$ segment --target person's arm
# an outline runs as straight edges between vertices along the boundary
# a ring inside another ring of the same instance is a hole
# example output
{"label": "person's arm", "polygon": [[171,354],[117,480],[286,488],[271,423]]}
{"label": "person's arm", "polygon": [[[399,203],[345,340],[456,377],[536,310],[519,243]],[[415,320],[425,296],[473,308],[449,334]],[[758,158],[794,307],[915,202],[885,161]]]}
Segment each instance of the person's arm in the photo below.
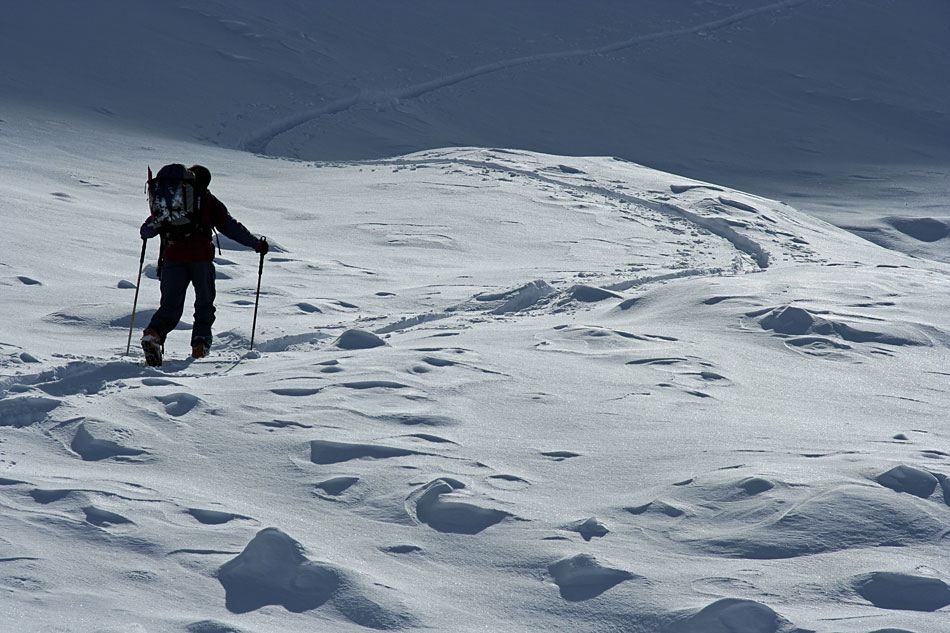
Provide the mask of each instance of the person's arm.
{"label": "person's arm", "polygon": [[224,204],[208,192],[207,196],[209,203],[213,205],[212,210],[212,215],[216,229],[227,237],[258,252],[263,248],[265,253],[267,248],[263,239],[256,237],[241,223],[231,216]]}

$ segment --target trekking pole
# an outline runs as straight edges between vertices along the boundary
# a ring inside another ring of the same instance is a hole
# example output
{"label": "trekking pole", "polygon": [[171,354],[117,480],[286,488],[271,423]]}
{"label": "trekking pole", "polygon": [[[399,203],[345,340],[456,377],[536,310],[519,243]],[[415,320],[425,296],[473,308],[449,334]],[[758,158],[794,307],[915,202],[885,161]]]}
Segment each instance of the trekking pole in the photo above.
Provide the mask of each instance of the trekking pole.
{"label": "trekking pole", "polygon": [[142,247],[138,272],[135,295],[133,306],[133,310],[131,316],[129,333],[126,352],[125,353],[126,357],[129,354],[134,323],[141,279],[147,244],[147,240],[143,238],[142,243]]}
{"label": "trekking pole", "polygon": [[[255,299],[255,304],[252,327],[252,333],[250,343],[250,350],[253,350],[254,338],[255,334],[260,290],[262,273],[265,254],[266,249],[262,249],[260,256],[259,270],[257,288]],[[261,236],[261,241],[266,244],[266,238]]]}

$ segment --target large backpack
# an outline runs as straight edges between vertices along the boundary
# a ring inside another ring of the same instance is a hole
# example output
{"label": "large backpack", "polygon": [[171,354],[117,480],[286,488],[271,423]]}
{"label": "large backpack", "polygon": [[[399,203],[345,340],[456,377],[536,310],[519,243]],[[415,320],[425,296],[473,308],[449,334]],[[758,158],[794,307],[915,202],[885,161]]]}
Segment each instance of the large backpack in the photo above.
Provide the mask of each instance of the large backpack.
{"label": "large backpack", "polygon": [[170,164],[161,168],[154,178],[150,176],[148,182],[148,192],[149,206],[155,227],[164,235],[184,236],[192,232],[196,225],[199,205],[196,189],[196,179],[194,173],[181,164]]}

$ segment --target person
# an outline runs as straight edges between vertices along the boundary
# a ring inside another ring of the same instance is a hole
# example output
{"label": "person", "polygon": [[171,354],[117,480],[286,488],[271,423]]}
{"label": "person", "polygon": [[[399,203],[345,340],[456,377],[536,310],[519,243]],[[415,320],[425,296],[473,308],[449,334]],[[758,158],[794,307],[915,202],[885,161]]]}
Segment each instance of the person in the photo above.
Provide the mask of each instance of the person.
{"label": "person", "polygon": [[140,235],[144,241],[160,234],[159,274],[161,293],[160,304],[143,333],[141,343],[148,366],[161,366],[165,338],[178,324],[183,313],[188,284],[193,285],[195,293],[195,308],[191,342],[193,359],[207,356],[212,342],[212,325],[215,320],[215,291],[214,244],[212,240],[212,228],[246,247],[252,248],[263,256],[269,249],[266,239],[253,236],[245,226],[232,217],[223,203],[209,191],[211,173],[205,166],[193,165],[189,169],[195,176],[195,193],[197,201],[196,221],[190,231],[183,235],[161,234],[150,216],[141,226]]}

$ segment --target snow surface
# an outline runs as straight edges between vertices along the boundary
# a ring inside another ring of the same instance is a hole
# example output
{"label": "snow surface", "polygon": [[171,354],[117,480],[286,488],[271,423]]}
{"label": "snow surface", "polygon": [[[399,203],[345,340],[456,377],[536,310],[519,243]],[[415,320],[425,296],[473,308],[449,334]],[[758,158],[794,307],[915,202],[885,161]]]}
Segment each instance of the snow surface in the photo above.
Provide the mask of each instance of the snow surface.
{"label": "snow surface", "polygon": [[38,2],[7,2],[0,25],[0,100],[72,108],[111,123],[275,155],[320,160],[373,159],[450,146],[519,148],[561,155],[608,155],[785,201],[887,247],[950,262],[950,4],[945,0],[598,0],[581,4],[559,0],[301,2],[297,0],[200,0],[165,4],[159,12],[148,2],[45,0]]}
{"label": "snow surface", "polygon": [[[942,632],[948,629],[950,489],[950,264],[880,247],[779,201],[610,157],[582,157],[514,149],[522,140],[350,160],[307,161],[265,156],[170,133],[174,113],[198,103],[148,104],[155,77],[100,93],[80,87],[84,62],[115,49],[162,51],[171,37],[200,64],[245,64],[207,97],[195,122],[244,116],[234,103],[265,84],[280,92],[295,84],[274,65],[223,56],[228,36],[281,56],[277,31],[350,56],[335,58],[392,77],[379,35],[387,5],[353,3],[338,11],[375,46],[346,43],[331,11],[306,40],[305,4],[273,3],[269,17],[246,18],[257,3],[194,3],[184,10],[212,18],[97,37],[77,26],[76,2],[17,3],[0,41],[80,37],[88,47],[19,57],[24,66],[63,80],[65,108],[49,85],[5,69],[0,151],[0,631],[260,633],[275,631],[627,631],[638,633]],[[214,346],[207,359],[189,360],[188,320],[169,337],[165,367],[145,368],[135,339],[158,302],[154,243],[149,243],[135,316],[132,355],[124,356],[136,290],[145,167],[176,161],[209,165],[213,190],[242,222],[274,244],[263,269],[255,349],[248,351],[259,260],[255,253],[222,239]],[[669,38],[710,37],[689,25],[727,20],[716,33],[737,37],[759,19],[775,25],[856,6],[847,1],[746,4],[769,9],[734,19],[739,3],[691,3],[696,21],[646,2],[642,21]],[[538,15],[538,34],[573,33],[557,50],[596,50],[623,39],[584,29],[586,14],[569,30],[565,5]],[[287,118],[285,96],[249,127],[258,131]],[[443,40],[420,38],[414,59],[443,60]],[[104,2],[91,4],[114,24],[142,13]],[[133,67],[131,55],[102,57],[95,74]],[[438,26],[431,5],[399,2],[405,17],[429,16]],[[897,20],[913,16],[877,0],[864,4]],[[320,143],[294,127],[273,142]],[[95,97],[124,111],[112,116],[88,110]],[[438,68],[398,84],[415,85],[449,74]],[[58,18],[32,29],[38,5]],[[933,237],[931,223],[914,222],[908,232]],[[475,66],[473,52],[454,63],[455,73]],[[338,133],[362,129],[350,119],[334,123]],[[617,3],[591,9],[627,16]],[[404,132],[423,146],[436,137]],[[523,113],[523,101],[494,96]],[[232,35],[209,36],[208,22]],[[671,110],[667,126],[688,122]],[[510,8],[529,16],[533,2]],[[398,129],[390,117],[376,131]]]}

